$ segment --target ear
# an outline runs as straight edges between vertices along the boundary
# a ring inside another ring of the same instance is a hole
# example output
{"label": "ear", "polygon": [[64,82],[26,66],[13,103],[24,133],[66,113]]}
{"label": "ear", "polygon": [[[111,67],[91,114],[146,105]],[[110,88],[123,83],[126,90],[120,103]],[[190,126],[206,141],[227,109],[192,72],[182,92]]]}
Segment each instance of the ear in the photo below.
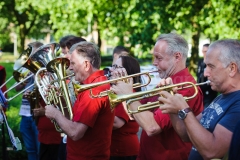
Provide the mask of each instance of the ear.
{"label": "ear", "polygon": [[89,61],[87,60],[85,60],[84,65],[84,67],[85,71],[89,71],[91,67],[91,65]]}
{"label": "ear", "polygon": [[180,52],[176,52],[175,54],[174,52],[174,57],[176,61],[180,61],[182,58],[182,54]]}
{"label": "ear", "polygon": [[229,76],[232,77],[238,72],[238,67],[236,63],[232,62],[228,67],[229,72]]}

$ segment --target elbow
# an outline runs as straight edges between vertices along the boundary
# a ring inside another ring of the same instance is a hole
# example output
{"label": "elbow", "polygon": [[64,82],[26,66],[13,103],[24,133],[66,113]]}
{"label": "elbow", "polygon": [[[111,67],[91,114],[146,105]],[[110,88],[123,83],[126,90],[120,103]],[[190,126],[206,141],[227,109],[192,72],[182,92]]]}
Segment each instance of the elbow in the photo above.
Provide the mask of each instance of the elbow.
{"label": "elbow", "polygon": [[188,136],[184,135],[182,136],[178,135],[180,136],[182,141],[185,142],[191,142]]}
{"label": "elbow", "polygon": [[151,137],[156,135],[160,133],[161,130],[159,126],[153,126],[151,127],[145,129],[145,130],[148,136]]}
{"label": "elbow", "polygon": [[182,141],[185,142],[190,142],[189,139],[185,138],[181,138]]}
{"label": "elbow", "polygon": [[77,141],[81,139],[84,135],[85,134],[71,134],[73,135],[68,135],[73,141]]}
{"label": "elbow", "polygon": [[213,159],[218,158],[212,154],[205,153],[207,154],[202,154],[203,159]]}
{"label": "elbow", "polygon": [[209,148],[209,150],[204,150],[206,151],[201,152],[201,154],[204,160],[205,159],[219,159],[217,158],[221,159],[224,155],[219,156],[221,155],[217,153],[212,150],[212,152]]}

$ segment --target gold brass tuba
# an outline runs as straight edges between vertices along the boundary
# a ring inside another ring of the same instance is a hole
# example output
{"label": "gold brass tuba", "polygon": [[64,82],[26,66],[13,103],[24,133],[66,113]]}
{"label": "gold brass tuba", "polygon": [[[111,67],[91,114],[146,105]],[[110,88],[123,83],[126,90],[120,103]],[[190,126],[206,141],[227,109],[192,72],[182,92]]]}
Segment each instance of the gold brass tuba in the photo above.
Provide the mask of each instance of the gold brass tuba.
{"label": "gold brass tuba", "polygon": [[[29,45],[27,49],[22,52],[17,60],[15,61],[13,69],[14,69],[13,74],[1,87],[1,88],[13,78],[17,81],[17,82],[6,91],[3,93],[4,95],[8,92],[13,89],[18,85],[24,82],[34,75],[33,73],[36,73],[39,68],[41,67],[39,63],[31,61],[30,57],[34,54],[34,49],[33,47]],[[14,96],[7,99],[5,100],[10,101],[30,88],[33,87],[34,84],[31,85],[15,95]],[[31,70],[32,74],[28,75]]]}
{"label": "gold brass tuba", "polygon": [[[69,66],[70,65],[70,61],[66,58],[60,57],[58,58],[56,58],[48,63],[47,66],[47,70],[53,73],[56,73],[58,80],[60,92],[61,93],[59,99],[60,97],[59,102],[63,102],[61,100],[62,97],[64,100],[65,104],[60,104],[61,110],[64,116],[71,120],[72,120],[73,116],[72,111],[72,106],[70,100],[68,87],[66,84],[66,78],[65,80],[66,74],[66,70]],[[63,106],[66,105],[66,107]]]}
{"label": "gold brass tuba", "polygon": [[138,110],[134,111],[130,110],[129,107],[132,102],[141,100],[142,99],[155,96],[160,96],[159,92],[162,91],[167,91],[173,94],[173,89],[180,90],[193,87],[195,92],[194,93],[192,96],[188,97],[184,97],[186,101],[191,99],[195,97],[198,93],[198,89],[197,86],[201,85],[210,84],[210,81],[206,81],[206,82],[195,84],[191,82],[185,82],[161,87],[146,91],[136,92],[131,94],[123,95],[117,95],[111,92],[108,93],[111,109],[114,109],[116,105],[124,101],[127,101],[127,107],[128,113],[132,114],[148,110],[156,108],[160,106],[160,105],[159,101],[153,102],[138,106]]}
{"label": "gold brass tuba", "polygon": [[[70,62],[67,58],[57,57],[57,52],[60,48],[59,44],[55,43],[50,43],[39,48],[36,52],[32,58],[33,60],[38,61],[42,64],[43,64],[44,67],[38,70],[35,76],[35,82],[42,97],[46,104],[51,104],[57,107],[62,113],[65,117],[71,120],[72,120],[73,115],[72,114],[72,106],[70,101],[68,88],[66,84],[66,70],[69,66]],[[62,132],[62,130],[59,126],[54,120],[53,122],[55,126],[55,127],[58,132]],[[54,87],[49,87],[52,86]]]}

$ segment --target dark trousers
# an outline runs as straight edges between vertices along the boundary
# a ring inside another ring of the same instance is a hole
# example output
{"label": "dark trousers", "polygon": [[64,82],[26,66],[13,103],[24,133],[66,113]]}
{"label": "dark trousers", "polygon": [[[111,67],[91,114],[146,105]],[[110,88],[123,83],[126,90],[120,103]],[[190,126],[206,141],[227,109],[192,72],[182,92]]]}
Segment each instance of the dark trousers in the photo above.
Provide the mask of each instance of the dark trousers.
{"label": "dark trousers", "polygon": [[61,143],[59,147],[58,160],[66,160],[66,153],[67,155],[66,148],[66,144],[65,142],[64,144],[62,140]]}
{"label": "dark trousers", "polygon": [[58,156],[59,146],[61,145],[57,144],[46,144],[40,143],[40,147],[39,160],[58,160]]}

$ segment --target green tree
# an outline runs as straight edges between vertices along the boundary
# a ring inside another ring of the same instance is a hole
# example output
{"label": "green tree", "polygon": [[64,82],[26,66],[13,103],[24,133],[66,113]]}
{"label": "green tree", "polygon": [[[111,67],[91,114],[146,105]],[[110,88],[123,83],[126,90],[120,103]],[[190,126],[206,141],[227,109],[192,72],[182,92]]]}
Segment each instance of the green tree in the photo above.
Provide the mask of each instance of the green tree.
{"label": "green tree", "polygon": [[[40,29],[42,29],[45,25],[48,20],[48,15],[46,14],[42,14],[37,10],[38,8],[32,4],[33,0],[2,0],[1,5],[0,11],[1,13],[1,18],[7,19],[8,23],[9,24],[5,24],[5,26],[7,25],[13,32],[17,33],[17,34],[19,38],[19,50],[20,52],[24,49],[26,37],[30,38],[34,38],[38,36],[42,32],[32,32],[33,27]],[[29,36],[31,32],[31,37],[27,37]]]}

